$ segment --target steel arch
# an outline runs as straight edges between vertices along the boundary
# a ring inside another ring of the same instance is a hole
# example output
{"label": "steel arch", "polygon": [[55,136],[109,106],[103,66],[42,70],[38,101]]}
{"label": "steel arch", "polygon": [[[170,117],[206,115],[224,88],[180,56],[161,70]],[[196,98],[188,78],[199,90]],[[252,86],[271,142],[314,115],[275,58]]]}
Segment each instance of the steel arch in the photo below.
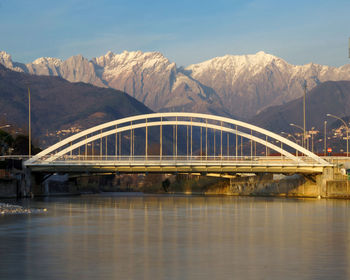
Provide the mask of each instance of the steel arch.
{"label": "steel arch", "polygon": [[[170,112],[165,113],[157,113],[138,115],[124,118],[99,125],[83,131],[69,137],[57,143],[41,152],[25,162],[25,164],[30,164],[42,158],[48,157],[45,161],[51,162],[63,155],[88,143],[96,140],[101,137],[105,137],[112,134],[139,128],[146,127],[166,125],[183,125],[212,128],[235,134],[254,141],[271,148],[298,163],[302,162],[301,160],[285,150],[265,140],[229,127],[207,123],[208,120],[215,121],[228,124],[233,125],[254,131],[273,139],[277,140],[286,145],[291,147],[314,161],[316,164],[325,166],[329,165],[329,163],[308,150],[293,142],[275,133],[248,123],[224,117],[198,113]],[[83,137],[86,137],[86,138],[60,151],[53,155],[49,156],[52,152],[61,148]],[[182,118],[191,118],[191,121],[184,121],[178,120],[174,121],[162,120],[168,118]],[[111,128],[111,130],[87,138],[88,135],[108,128]],[[192,118],[205,120],[207,122],[193,122]],[[116,126],[129,123],[131,124],[116,129]],[[153,121],[149,122],[150,119],[161,119],[161,121]],[[143,120],[145,122],[133,124],[133,122]]]}

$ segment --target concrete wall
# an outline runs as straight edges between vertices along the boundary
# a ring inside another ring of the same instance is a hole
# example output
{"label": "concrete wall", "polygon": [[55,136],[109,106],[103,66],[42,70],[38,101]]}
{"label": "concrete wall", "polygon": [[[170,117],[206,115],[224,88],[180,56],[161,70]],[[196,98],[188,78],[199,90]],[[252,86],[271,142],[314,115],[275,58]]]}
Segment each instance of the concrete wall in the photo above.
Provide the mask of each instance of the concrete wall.
{"label": "concrete wall", "polygon": [[214,186],[205,191],[205,194],[223,194],[232,195],[255,196],[273,196],[306,197],[316,197],[319,195],[316,183],[310,179],[303,177],[302,175],[282,176],[277,177],[270,174],[264,174],[260,175],[247,177],[240,177],[234,178],[219,187]]}
{"label": "concrete wall", "polygon": [[[296,174],[290,176],[266,174],[262,174],[255,176],[246,176],[229,179],[224,179],[218,180],[209,185],[203,185],[201,186],[195,183],[192,189],[191,185],[187,182],[183,184],[186,185],[186,193],[199,193],[211,195],[229,195],[252,196],[273,196],[284,197],[337,198],[350,198],[350,184],[346,176],[342,176],[342,178],[337,177],[333,170],[329,168],[324,175],[312,176],[305,176]],[[174,188],[170,184],[170,191],[177,192],[182,192],[181,188]]]}
{"label": "concrete wall", "polygon": [[348,180],[344,181],[339,181],[333,180],[335,181],[328,181],[326,186],[326,190],[325,197],[330,198],[345,198],[349,199],[350,197],[350,184]]}

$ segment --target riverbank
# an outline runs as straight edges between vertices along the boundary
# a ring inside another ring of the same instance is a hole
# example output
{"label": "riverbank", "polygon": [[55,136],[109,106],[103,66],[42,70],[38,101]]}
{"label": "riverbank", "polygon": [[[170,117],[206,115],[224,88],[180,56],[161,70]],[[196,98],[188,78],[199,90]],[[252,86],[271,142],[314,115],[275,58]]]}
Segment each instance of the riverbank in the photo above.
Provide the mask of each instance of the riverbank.
{"label": "riverbank", "polygon": [[47,211],[47,208],[41,209],[25,208],[19,205],[10,204],[6,203],[0,203],[0,213],[1,215],[16,214],[23,214],[42,213]]}

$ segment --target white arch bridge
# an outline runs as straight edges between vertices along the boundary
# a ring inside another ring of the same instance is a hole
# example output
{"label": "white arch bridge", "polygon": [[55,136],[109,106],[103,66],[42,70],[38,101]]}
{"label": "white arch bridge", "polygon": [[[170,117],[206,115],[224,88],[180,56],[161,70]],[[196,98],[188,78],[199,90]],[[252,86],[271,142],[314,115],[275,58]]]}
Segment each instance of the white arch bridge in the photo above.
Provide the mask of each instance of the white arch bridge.
{"label": "white arch bridge", "polygon": [[197,113],[170,112],[168,113],[157,113],[132,116],[99,125],[73,135],[42,151],[25,162],[25,166],[34,172],[100,173],[191,173],[207,175],[213,174],[232,175],[239,173],[254,173],[265,172],[290,174],[295,173],[313,174],[322,173],[324,168],[331,164],[299,145],[279,135],[265,129],[240,121],[224,117]]}

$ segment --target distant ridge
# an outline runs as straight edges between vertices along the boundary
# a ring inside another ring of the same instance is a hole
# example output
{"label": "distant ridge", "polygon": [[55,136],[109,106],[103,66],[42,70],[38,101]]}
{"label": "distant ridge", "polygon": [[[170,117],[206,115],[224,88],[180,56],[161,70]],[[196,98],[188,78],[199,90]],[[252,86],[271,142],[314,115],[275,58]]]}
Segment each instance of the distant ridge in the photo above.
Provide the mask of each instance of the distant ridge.
{"label": "distant ridge", "polygon": [[38,58],[33,63],[24,64],[13,62],[10,55],[5,52],[0,52],[0,63],[13,70],[38,75],[47,75],[58,76],[73,82],[85,82],[101,87],[108,87],[124,91],[155,111],[186,111],[210,113],[238,118],[247,120],[269,106],[280,105],[302,96],[303,92],[302,86],[306,80],[309,90],[326,81],[350,80],[350,64],[337,68],[310,63],[305,65],[291,65],[284,60],[273,55],[263,52],[247,55],[227,55],[182,68],[177,67],[175,63],[171,62],[159,52],[124,51],[123,53],[117,54],[110,52],[102,56],[89,60],[80,55],[73,56],[64,61],[56,58]]}
{"label": "distant ridge", "polygon": [[[339,81],[335,82],[325,82],[318,85],[306,95],[306,123],[309,130],[314,127],[322,132],[324,121],[327,119],[329,124],[336,121],[336,119],[325,118],[327,113],[333,114],[337,116],[349,119],[350,115],[350,81]],[[282,105],[269,107],[250,119],[250,122],[278,133],[282,131],[288,132],[293,130],[289,123],[294,123],[302,126],[303,122],[303,98],[299,98]]]}

